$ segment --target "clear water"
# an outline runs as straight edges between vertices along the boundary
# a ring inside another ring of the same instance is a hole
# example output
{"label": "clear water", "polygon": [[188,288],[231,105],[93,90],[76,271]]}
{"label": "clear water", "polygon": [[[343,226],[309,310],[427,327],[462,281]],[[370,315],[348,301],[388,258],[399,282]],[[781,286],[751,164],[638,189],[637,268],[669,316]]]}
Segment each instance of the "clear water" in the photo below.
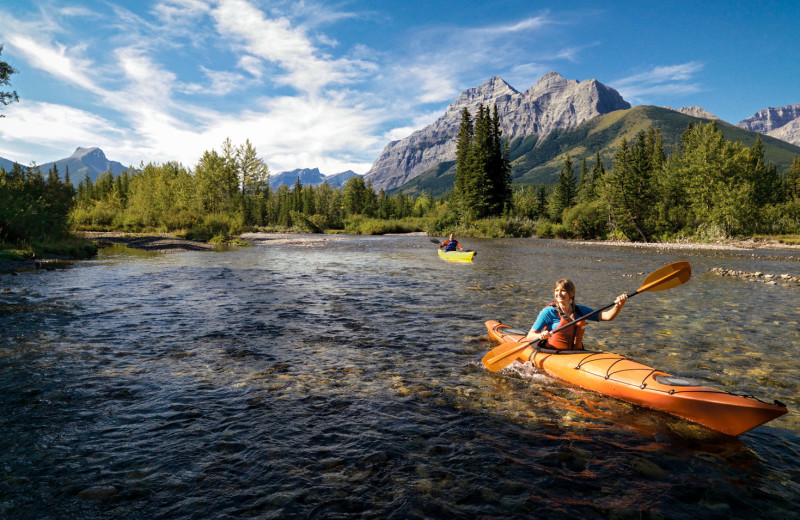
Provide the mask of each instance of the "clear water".
{"label": "clear water", "polygon": [[[800,401],[796,382],[800,372],[800,287],[754,283],[709,274],[712,267],[799,275],[800,260],[782,252],[663,252],[538,240],[463,240],[478,253],[473,263],[450,263],[439,259],[428,237],[387,236],[280,245],[265,243],[222,253],[143,254],[120,248],[106,248],[98,258],[64,269],[0,275],[0,518],[166,518],[797,518],[800,499]],[[693,279],[676,289],[638,294],[615,321],[589,325],[586,343],[710,385],[788,404],[790,413],[735,439],[676,418],[577,389],[520,365],[491,374],[479,359],[491,348],[483,322],[489,318],[526,328],[549,300],[555,279],[567,277],[577,282],[579,303],[597,308],[612,302],[616,294],[637,289],[647,273],[679,259],[692,263]]]}

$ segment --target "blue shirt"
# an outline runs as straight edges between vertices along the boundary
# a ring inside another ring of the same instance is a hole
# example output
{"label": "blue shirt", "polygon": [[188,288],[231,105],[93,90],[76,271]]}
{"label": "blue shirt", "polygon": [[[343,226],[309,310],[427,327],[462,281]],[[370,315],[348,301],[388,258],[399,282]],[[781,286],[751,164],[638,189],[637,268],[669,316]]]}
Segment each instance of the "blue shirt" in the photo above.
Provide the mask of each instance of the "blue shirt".
{"label": "blue shirt", "polygon": [[[562,320],[555,307],[548,305],[539,314],[532,328],[538,333],[545,329],[551,331],[555,329]],[[578,304],[577,309],[581,316],[585,316],[595,311],[594,310],[585,306],[579,305]],[[599,321],[599,313],[586,319],[590,321]]]}

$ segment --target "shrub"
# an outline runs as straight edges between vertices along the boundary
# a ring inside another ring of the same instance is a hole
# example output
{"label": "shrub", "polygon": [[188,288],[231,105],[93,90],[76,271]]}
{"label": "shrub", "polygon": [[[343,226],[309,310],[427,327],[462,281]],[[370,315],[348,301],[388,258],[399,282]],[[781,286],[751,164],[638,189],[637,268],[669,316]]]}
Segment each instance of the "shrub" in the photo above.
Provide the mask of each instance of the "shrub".
{"label": "shrub", "polygon": [[564,210],[562,221],[571,229],[575,236],[587,239],[605,237],[607,230],[607,215],[603,204],[599,201],[593,201],[579,204],[571,207]]}

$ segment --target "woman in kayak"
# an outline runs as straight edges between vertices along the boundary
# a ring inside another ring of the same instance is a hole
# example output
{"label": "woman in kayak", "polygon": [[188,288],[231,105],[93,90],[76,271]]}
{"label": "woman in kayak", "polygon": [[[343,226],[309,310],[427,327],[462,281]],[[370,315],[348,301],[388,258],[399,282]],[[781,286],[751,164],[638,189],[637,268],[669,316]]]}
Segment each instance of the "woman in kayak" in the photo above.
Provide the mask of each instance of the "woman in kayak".
{"label": "woman in kayak", "polygon": [[461,245],[455,240],[453,233],[450,233],[447,241],[441,243],[439,247],[441,249],[443,246],[445,249],[445,251],[454,251],[463,249]]}
{"label": "woman in kayak", "polygon": [[[574,320],[593,312],[590,308],[574,304],[576,289],[573,282],[566,279],[556,281],[554,292],[554,302],[542,310],[527,335],[522,341],[536,342],[545,339],[549,348],[564,349],[581,349],[586,320],[581,321],[572,326],[551,334],[551,331]],[[627,294],[622,294],[616,298],[613,307],[588,318],[594,321],[610,321],[618,316],[627,299]]]}

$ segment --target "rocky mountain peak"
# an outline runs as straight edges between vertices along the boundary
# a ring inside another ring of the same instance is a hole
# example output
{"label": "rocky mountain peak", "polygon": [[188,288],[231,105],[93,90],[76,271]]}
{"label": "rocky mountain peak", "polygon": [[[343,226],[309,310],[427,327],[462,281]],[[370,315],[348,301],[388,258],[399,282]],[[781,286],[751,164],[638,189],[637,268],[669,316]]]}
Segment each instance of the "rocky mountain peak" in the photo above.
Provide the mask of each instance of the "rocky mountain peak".
{"label": "rocky mountain peak", "polygon": [[464,107],[477,107],[479,103],[485,106],[494,104],[499,99],[507,98],[516,95],[520,93],[499,76],[496,76],[476,87],[468,89],[461,93],[448,108],[446,112],[457,112],[460,114]]}
{"label": "rocky mountain peak", "polygon": [[796,104],[776,108],[770,107],[759,111],[754,115],[739,122],[739,127],[765,134],[778,129],[795,120],[800,119],[800,104]]}
{"label": "rocky mountain peak", "polygon": [[78,147],[75,151],[69,158],[80,159],[89,158],[101,160],[106,161],[107,159],[103,151],[98,147],[89,147],[91,148]]}
{"label": "rocky mountain peak", "polygon": [[678,112],[694,117],[715,120],[720,120],[720,118],[702,108],[698,106],[691,106],[687,107],[683,107],[677,110]]}
{"label": "rocky mountain peak", "polygon": [[753,131],[757,132],[800,146],[800,104],[794,104],[776,108],[770,107],[762,110],[750,117],[741,121],[737,126]]}
{"label": "rocky mountain peak", "polygon": [[455,160],[455,140],[461,123],[461,113],[466,107],[474,117],[480,104],[489,107],[497,105],[503,137],[509,141],[534,135],[542,139],[554,130],[573,128],[598,115],[621,109],[628,109],[631,105],[622,98],[617,91],[593,79],[582,81],[564,79],[558,72],[550,72],[538,80],[536,85],[521,93],[499,77],[494,77],[477,87],[467,89],[458,96],[441,117],[432,124],[399,141],[389,142],[366,176],[376,189],[391,189],[402,185],[417,176],[441,163]]}

